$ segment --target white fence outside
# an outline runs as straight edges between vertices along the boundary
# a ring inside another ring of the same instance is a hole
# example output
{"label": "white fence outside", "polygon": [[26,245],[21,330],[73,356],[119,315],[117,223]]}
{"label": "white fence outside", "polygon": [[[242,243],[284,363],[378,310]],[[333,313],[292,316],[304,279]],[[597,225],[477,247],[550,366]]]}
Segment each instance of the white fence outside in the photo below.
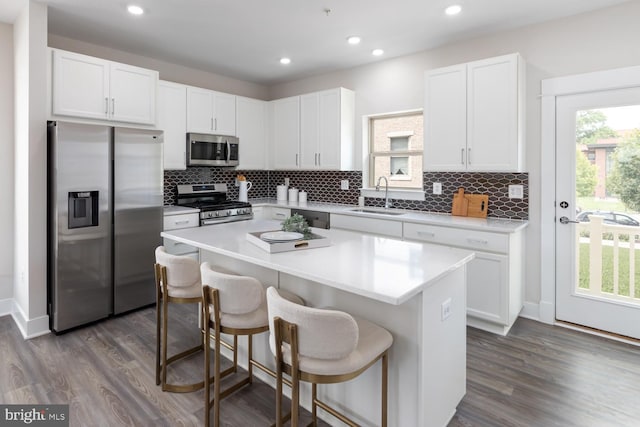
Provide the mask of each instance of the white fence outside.
{"label": "white fence outside", "polygon": [[[635,277],[636,267],[636,247],[640,245],[640,227],[605,224],[602,216],[590,215],[590,222],[583,222],[576,224],[576,264],[578,275],[580,274],[580,244],[589,241],[589,288],[582,288],[576,283],[576,289],[578,293],[588,294],[597,297],[616,300],[622,302],[640,305],[640,298],[635,298],[635,290],[640,284],[636,284]],[[613,291],[603,290],[603,246],[612,246],[613,284]],[[629,285],[629,295],[620,294],[620,248],[628,249],[628,255],[629,269],[628,273]],[[590,234],[588,240],[580,236],[585,230]],[[613,239],[602,239],[605,233]],[[627,235],[628,241],[624,240]]]}

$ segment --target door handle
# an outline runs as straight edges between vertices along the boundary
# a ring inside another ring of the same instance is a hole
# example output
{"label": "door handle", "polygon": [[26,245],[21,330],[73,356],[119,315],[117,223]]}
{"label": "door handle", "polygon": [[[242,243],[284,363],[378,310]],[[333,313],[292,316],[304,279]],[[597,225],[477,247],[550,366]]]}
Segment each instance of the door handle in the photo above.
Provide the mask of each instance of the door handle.
{"label": "door handle", "polygon": [[105,97],[105,114],[109,115],[108,114],[108,97]]}
{"label": "door handle", "polygon": [[461,148],[461,164],[465,165],[463,164],[465,163],[464,160],[464,155],[465,149],[463,148]]}
{"label": "door handle", "polygon": [[562,224],[577,223],[575,224],[579,223],[579,221],[571,220],[565,216],[562,216],[559,220],[560,223]]}
{"label": "door handle", "polygon": [[112,118],[115,114],[115,98],[112,98],[112,108],[111,112]]}
{"label": "door handle", "polygon": [[320,153],[317,154],[318,158],[317,165],[320,166],[321,164]]}
{"label": "door handle", "polygon": [[473,163],[471,161],[471,149],[470,147],[466,150],[468,150],[467,157],[467,163],[469,164]]}

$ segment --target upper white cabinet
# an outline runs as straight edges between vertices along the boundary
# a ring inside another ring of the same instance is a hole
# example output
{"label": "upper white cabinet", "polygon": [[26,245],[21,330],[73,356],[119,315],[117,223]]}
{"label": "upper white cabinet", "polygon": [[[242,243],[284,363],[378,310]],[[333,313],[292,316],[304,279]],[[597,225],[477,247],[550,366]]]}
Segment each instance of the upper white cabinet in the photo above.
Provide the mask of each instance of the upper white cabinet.
{"label": "upper white cabinet", "polygon": [[238,96],[236,99],[236,119],[237,135],[239,139],[239,164],[237,169],[253,169],[262,170],[268,167],[267,149],[268,145],[268,102],[260,100]]}
{"label": "upper white cabinet", "polygon": [[156,120],[156,88],[159,74],[155,71],[114,62],[75,53],[53,49],[52,84],[52,115],[59,115],[144,124],[154,124]]}
{"label": "upper white cabinet", "polygon": [[187,132],[212,133],[224,135],[236,136],[236,96],[195,87],[188,87],[187,92]]}
{"label": "upper white cabinet", "polygon": [[272,163],[274,169],[296,169],[300,167],[299,149],[300,137],[300,96],[288,97],[290,98],[279,99],[271,102],[271,127],[273,154]]}
{"label": "upper white cabinet", "polygon": [[332,89],[274,101],[272,102],[273,114],[272,125],[274,153],[274,160],[273,164],[275,169],[289,169],[294,168],[308,169],[349,170],[353,169],[354,129],[355,122],[354,107],[354,92],[343,88]]}
{"label": "upper white cabinet", "polygon": [[164,170],[182,170],[186,169],[186,111],[187,86],[166,81],[159,81],[158,88],[157,128],[164,131]]}
{"label": "upper white cabinet", "polygon": [[522,171],[524,167],[524,74],[525,64],[518,53],[427,71],[425,75],[425,95],[424,118],[425,133],[424,166],[426,171],[481,171],[514,172]]}

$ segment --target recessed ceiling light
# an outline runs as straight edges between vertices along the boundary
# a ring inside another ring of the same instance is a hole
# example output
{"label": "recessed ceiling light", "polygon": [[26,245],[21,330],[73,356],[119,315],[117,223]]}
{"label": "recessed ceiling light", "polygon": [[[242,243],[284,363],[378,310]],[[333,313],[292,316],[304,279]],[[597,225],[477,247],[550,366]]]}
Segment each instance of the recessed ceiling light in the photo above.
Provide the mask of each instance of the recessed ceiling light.
{"label": "recessed ceiling light", "polygon": [[445,14],[451,16],[456,15],[460,13],[462,9],[460,5],[451,5],[445,9]]}
{"label": "recessed ceiling light", "polygon": [[372,55],[376,56],[380,56],[384,54],[384,50],[380,49],[375,49],[372,51]]}
{"label": "recessed ceiling light", "polygon": [[280,63],[284,65],[287,65],[291,63],[291,59],[286,57],[284,57],[280,59]]}
{"label": "recessed ceiling light", "polygon": [[361,42],[361,38],[358,36],[351,36],[347,38],[348,43],[352,45],[356,45],[360,43]]}
{"label": "recessed ceiling light", "polygon": [[143,8],[139,6],[135,5],[129,5],[127,8],[127,9],[130,14],[137,15],[142,15],[144,12]]}

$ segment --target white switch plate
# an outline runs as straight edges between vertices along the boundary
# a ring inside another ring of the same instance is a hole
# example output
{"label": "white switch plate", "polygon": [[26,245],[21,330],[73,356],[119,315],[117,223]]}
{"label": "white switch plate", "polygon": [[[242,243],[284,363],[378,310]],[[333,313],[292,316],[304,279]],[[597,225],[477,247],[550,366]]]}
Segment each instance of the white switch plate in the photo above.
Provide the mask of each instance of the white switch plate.
{"label": "white switch plate", "polygon": [[508,192],[509,198],[523,199],[523,185],[509,185],[508,190]]}
{"label": "white switch plate", "polygon": [[441,195],[442,193],[442,184],[438,182],[434,182],[433,185],[433,194],[436,195]]}
{"label": "white switch plate", "polygon": [[349,188],[349,181],[347,180],[341,180],[341,190],[348,190]]}
{"label": "white switch plate", "polygon": [[443,321],[447,319],[451,314],[451,298],[449,298],[443,302],[441,306],[441,320]]}

